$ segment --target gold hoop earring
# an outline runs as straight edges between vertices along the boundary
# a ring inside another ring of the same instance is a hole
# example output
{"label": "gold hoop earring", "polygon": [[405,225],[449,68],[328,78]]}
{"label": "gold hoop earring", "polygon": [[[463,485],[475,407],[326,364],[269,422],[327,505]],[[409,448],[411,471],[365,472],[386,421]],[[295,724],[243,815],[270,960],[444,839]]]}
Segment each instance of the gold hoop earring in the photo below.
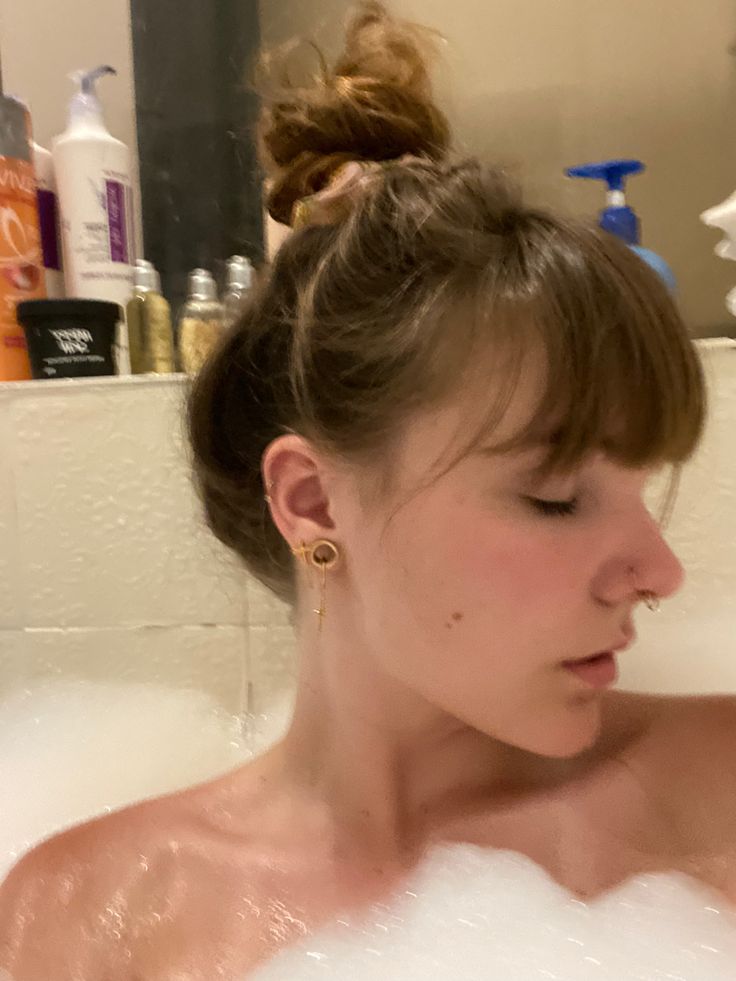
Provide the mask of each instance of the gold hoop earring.
{"label": "gold hoop earring", "polygon": [[318,616],[318,629],[321,633],[323,621],[326,615],[326,596],[327,572],[333,570],[340,561],[340,551],[334,543],[326,539],[320,539],[307,546],[303,541],[299,547],[292,548],[292,554],[301,559],[307,564],[318,570],[320,574],[320,601],[319,608],[312,611]]}

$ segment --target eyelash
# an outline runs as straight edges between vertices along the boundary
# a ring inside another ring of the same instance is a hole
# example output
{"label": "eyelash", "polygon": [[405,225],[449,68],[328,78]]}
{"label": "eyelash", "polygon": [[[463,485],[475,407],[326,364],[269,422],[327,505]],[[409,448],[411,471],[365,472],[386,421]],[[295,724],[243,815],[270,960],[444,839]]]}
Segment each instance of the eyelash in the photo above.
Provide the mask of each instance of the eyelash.
{"label": "eyelash", "polygon": [[556,517],[565,517],[574,515],[577,512],[578,502],[576,498],[566,501],[545,500],[537,498],[529,497],[527,499],[534,509],[545,516]]}

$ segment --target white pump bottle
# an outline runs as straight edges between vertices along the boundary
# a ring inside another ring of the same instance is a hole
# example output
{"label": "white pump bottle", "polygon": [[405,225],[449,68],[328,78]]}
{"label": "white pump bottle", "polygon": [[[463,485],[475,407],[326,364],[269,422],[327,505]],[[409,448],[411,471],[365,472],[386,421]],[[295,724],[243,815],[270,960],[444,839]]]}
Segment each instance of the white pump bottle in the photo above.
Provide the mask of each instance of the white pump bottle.
{"label": "white pump bottle", "polygon": [[93,70],[76,72],[71,78],[80,86],[70,103],[67,130],[54,140],[52,153],[57,184],[61,223],[66,292],[68,296],[111,301],[125,306],[132,292],[133,234],[131,183],[131,159],[128,147],[110,134],[105,125],[101,106],[95,91],[96,79],[116,71],[108,65]]}
{"label": "white pump bottle", "polygon": [[[725,237],[714,247],[715,254],[721,258],[736,260],[736,192],[720,204],[710,208],[701,214],[701,219],[706,226],[719,228],[725,232]],[[726,307],[732,315],[736,316],[736,287],[726,295]]]}

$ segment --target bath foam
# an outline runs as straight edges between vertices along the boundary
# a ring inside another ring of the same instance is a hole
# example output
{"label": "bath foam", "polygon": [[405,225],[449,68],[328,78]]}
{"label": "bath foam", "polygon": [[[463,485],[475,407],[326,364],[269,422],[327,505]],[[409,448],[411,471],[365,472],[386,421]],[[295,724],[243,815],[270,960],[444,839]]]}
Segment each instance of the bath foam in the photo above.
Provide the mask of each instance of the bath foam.
{"label": "bath foam", "polygon": [[0,881],[23,853],[43,839],[71,825],[140,800],[192,785],[242,764],[275,740],[285,727],[289,706],[274,706],[273,714],[241,720],[225,711],[202,691],[169,688],[152,684],[104,684],[71,680],[48,682],[10,692],[0,699],[0,773],[4,786],[13,788],[2,802],[0,816]]}
{"label": "bath foam", "polygon": [[736,907],[731,907],[716,893],[682,874],[641,875],[592,902],[582,902],[557,885],[538,865],[518,853],[452,845],[431,852],[400,895],[386,905],[373,906],[366,914],[341,917],[334,925],[278,955],[246,981],[503,981],[733,981],[736,977]]}

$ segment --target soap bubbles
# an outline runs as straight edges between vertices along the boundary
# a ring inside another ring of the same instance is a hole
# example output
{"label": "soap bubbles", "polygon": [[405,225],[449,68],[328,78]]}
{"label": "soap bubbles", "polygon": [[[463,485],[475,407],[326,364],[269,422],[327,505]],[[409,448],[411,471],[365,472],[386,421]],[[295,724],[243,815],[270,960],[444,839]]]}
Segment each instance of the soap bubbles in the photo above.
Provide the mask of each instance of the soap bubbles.
{"label": "soap bubbles", "polygon": [[0,836],[0,880],[24,852],[41,840],[66,827],[142,799],[188,786],[237,766],[253,756],[249,742],[243,736],[240,721],[222,709],[204,692],[143,683],[101,684],[72,679],[39,683],[9,692],[0,701],[0,762],[5,786],[13,788],[12,796],[4,800]]}
{"label": "soap bubbles", "polygon": [[736,960],[736,912],[710,890],[680,874],[642,875],[594,902],[582,902],[556,884],[537,864],[516,853],[460,845],[435,850],[417,871],[403,892],[387,905],[375,906],[362,916],[341,917],[339,922],[277,957],[252,975],[247,981],[432,981],[712,981],[734,981]]}

